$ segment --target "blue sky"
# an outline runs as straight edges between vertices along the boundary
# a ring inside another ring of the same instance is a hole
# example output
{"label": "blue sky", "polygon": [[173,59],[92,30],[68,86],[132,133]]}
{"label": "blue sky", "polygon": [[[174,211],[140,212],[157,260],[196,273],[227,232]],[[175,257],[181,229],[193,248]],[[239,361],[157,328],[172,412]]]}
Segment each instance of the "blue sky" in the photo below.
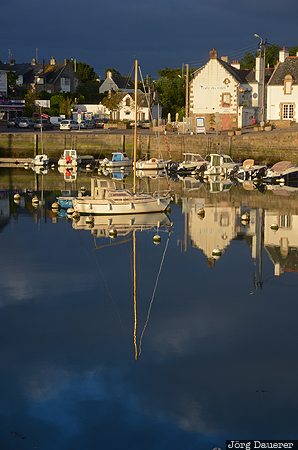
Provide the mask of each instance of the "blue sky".
{"label": "blue sky", "polygon": [[158,69],[166,67],[179,67],[185,62],[197,67],[208,59],[209,50],[213,47],[217,48],[219,54],[227,54],[232,59],[239,59],[247,51],[256,51],[258,40],[252,36],[256,33],[281,46],[289,46],[298,45],[298,38],[295,32],[298,12],[298,2],[294,0],[286,0],[279,2],[272,0],[241,2],[234,0],[187,0],[183,2],[176,0],[153,0],[146,2],[133,0],[106,2],[95,0],[52,0],[48,2],[15,0],[14,2],[5,1],[1,6],[0,25],[0,59],[4,62],[8,60],[9,48],[13,58],[20,62],[30,61],[35,55],[38,47],[38,59],[47,61],[54,55],[60,62],[65,58],[76,58],[93,66],[98,74],[103,77],[106,67],[113,67],[124,73],[128,73],[131,69],[134,57],[138,58],[144,74],[156,75]]}

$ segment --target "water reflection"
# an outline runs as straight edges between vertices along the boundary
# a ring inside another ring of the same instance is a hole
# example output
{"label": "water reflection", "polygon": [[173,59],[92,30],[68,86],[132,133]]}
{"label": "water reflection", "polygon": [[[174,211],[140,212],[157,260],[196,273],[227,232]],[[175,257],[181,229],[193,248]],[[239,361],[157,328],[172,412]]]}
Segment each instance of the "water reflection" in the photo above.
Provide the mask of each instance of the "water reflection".
{"label": "water reflection", "polygon": [[[172,184],[175,194],[170,217],[95,218],[91,227],[82,216],[77,223],[53,213],[51,204],[65,186],[64,179],[50,172],[41,180],[26,172],[26,179],[12,173],[2,173],[0,204],[1,244],[2,254],[0,282],[1,376],[2,398],[0,443],[6,448],[83,449],[103,448],[160,449],[201,449],[224,448],[225,439],[295,438],[297,427],[297,302],[297,193],[281,195],[268,190],[264,193],[235,186],[215,193],[205,182],[189,187],[178,181]],[[153,292],[155,296],[143,341],[141,357],[135,363],[132,246],[131,236],[135,230],[137,239],[138,299],[138,324],[136,336],[138,344],[147,319]],[[77,189],[89,183],[88,174],[79,175]],[[32,197],[37,193],[39,200],[43,191],[44,204],[32,207]],[[171,239],[160,231],[172,224]],[[161,245],[153,245],[153,237],[158,233],[161,237]],[[118,230],[116,238],[109,235],[110,228]],[[16,205],[13,195],[20,192],[20,202]],[[156,289],[155,285],[162,260],[163,264]],[[113,245],[127,237],[127,243]]]}

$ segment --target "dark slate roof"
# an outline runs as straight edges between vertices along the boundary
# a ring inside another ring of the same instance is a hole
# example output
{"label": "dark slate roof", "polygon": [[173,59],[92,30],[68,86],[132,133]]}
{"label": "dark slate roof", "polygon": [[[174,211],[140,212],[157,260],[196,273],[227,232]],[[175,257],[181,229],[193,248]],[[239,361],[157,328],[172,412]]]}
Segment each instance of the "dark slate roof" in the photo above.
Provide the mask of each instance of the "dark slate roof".
{"label": "dark slate roof", "polygon": [[268,84],[271,85],[283,85],[284,83],[284,79],[286,75],[291,75],[293,78],[293,84],[298,84],[298,57],[287,57],[283,63],[278,63],[278,64],[270,79]]}
{"label": "dark slate roof", "polygon": [[134,84],[130,78],[129,76],[124,76],[116,74],[112,74],[112,78],[120,90],[127,89],[132,89],[134,88]]}
{"label": "dark slate roof", "polygon": [[226,62],[220,59],[217,59],[220,64],[239,82],[242,83],[246,83],[248,82],[248,78],[247,78],[251,71],[246,69],[238,69],[232,66]]}
{"label": "dark slate roof", "polygon": [[8,66],[0,61],[0,70],[8,71],[7,67]]}
{"label": "dark slate roof", "polygon": [[44,78],[47,84],[48,83],[53,83],[57,78],[60,74],[62,74],[65,68],[65,64],[61,63],[62,64],[57,64],[53,65],[49,64],[44,66],[44,67],[38,75],[40,78]]}

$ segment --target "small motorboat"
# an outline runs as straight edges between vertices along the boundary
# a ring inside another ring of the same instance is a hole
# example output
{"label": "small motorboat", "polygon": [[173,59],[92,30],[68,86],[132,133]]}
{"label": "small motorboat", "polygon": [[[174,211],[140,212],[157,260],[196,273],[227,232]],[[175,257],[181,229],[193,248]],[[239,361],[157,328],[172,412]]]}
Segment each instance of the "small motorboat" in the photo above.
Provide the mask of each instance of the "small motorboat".
{"label": "small motorboat", "polygon": [[35,166],[45,166],[49,164],[49,157],[45,154],[39,154],[35,156],[35,157],[32,161],[32,165]]}
{"label": "small motorboat", "polygon": [[110,160],[106,158],[101,161],[101,165],[107,168],[117,168],[131,166],[133,165],[133,162],[131,158],[129,158],[125,152],[113,152],[112,155],[112,159]]}
{"label": "small motorboat", "polygon": [[58,166],[71,167],[79,165],[81,161],[81,158],[77,155],[77,151],[73,149],[65,149],[62,156],[59,158],[58,162]]}
{"label": "small motorboat", "polygon": [[136,169],[139,170],[159,170],[166,169],[171,161],[166,161],[160,158],[152,158],[148,159],[138,160],[136,163]]}
{"label": "small motorboat", "polygon": [[204,173],[204,176],[214,175],[227,176],[231,176],[237,172],[240,164],[234,162],[230,156],[225,154],[208,154],[205,159],[208,163],[207,168]]}
{"label": "small motorboat", "polygon": [[261,179],[266,175],[267,171],[267,166],[265,165],[255,165],[255,163],[253,159],[246,159],[235,174],[235,178],[240,182],[244,182],[246,180],[257,180]]}
{"label": "small motorboat", "polygon": [[262,180],[264,182],[274,184],[276,183],[290,185],[298,185],[298,166],[294,164],[290,161],[280,161],[272,166],[267,172],[265,176]]}
{"label": "small motorboat", "polygon": [[178,164],[177,169],[177,173],[185,173],[198,172],[203,173],[205,170],[207,166],[207,162],[200,154],[196,153],[192,153],[188,152],[183,154],[184,156],[184,160],[180,163]]}

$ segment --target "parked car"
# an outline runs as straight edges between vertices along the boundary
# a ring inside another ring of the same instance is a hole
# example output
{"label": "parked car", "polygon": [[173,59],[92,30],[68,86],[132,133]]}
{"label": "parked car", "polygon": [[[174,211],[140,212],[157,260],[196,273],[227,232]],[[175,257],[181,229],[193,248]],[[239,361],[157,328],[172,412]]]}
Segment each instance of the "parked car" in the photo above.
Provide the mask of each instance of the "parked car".
{"label": "parked car", "polygon": [[34,126],[34,121],[32,119],[26,118],[21,118],[18,122],[17,126],[20,128],[33,128]]}
{"label": "parked car", "polygon": [[151,121],[149,120],[144,120],[143,122],[142,120],[141,127],[141,128],[146,129],[150,129],[151,125]]}
{"label": "parked car", "polygon": [[104,119],[97,118],[93,119],[93,120],[95,124],[95,128],[104,128],[104,124],[109,122],[109,120],[108,119]]}
{"label": "parked car", "polygon": [[57,116],[51,116],[49,120],[50,120],[50,122],[54,128],[59,128],[60,126],[60,124],[63,119],[61,117]]}
{"label": "parked car", "polygon": [[53,126],[52,125],[49,121],[50,120],[44,119],[39,119],[35,122],[34,127],[34,129],[41,129],[41,126],[44,130],[48,129],[52,129]]}
{"label": "parked car", "polygon": [[60,130],[64,131],[77,130],[79,127],[79,125],[77,121],[68,119],[64,119],[66,120],[62,120],[60,124]]}
{"label": "parked car", "polygon": [[[134,120],[129,122],[129,126],[130,128],[134,128],[135,124],[135,121]],[[138,120],[137,123],[137,128],[142,128],[142,121]]]}
{"label": "parked car", "polygon": [[20,118],[21,117],[14,117],[7,120],[7,126],[8,128],[12,127],[16,127],[18,122],[19,122]]}

